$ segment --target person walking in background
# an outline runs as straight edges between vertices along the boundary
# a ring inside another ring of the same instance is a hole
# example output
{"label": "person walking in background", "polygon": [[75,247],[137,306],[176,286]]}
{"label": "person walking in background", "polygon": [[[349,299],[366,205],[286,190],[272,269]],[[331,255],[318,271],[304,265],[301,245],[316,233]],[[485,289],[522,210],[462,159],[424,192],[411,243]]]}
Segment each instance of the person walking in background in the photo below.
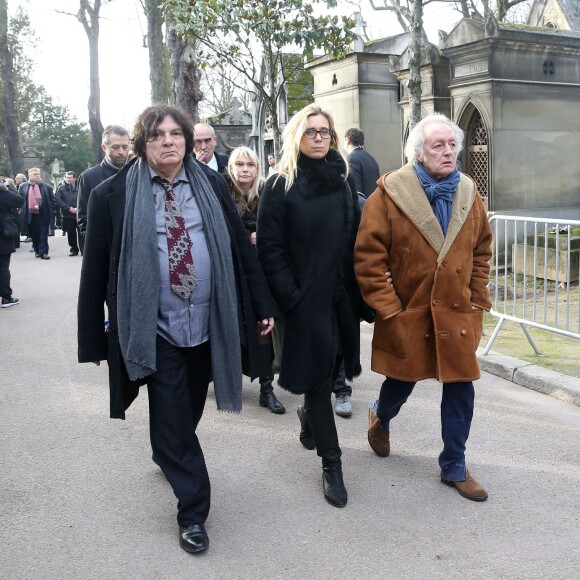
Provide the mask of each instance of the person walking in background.
{"label": "person walking in background", "polygon": [[[21,215],[22,211],[21,207],[11,209],[12,213],[16,222],[18,229],[18,233],[15,237],[15,247],[17,250],[20,246],[21,241],[20,238],[20,233]],[[8,190],[14,193],[18,193],[18,191],[14,180],[10,178],[6,177],[7,178],[0,178],[3,179]]]}
{"label": "person walking in background", "polygon": [[[25,219],[23,219],[24,209],[21,207],[19,211],[20,215],[20,235],[25,236],[24,243],[31,243],[32,239],[29,234],[28,225]],[[19,172],[14,178],[14,183],[17,191],[20,193],[20,186],[28,180],[25,175]]]}
{"label": "person walking in background", "polygon": [[268,176],[277,173],[276,164],[276,158],[273,152],[267,155],[268,165]]}
{"label": "person walking in background", "polygon": [[368,441],[374,452],[381,457],[389,456],[391,423],[412,392],[417,381],[434,377],[443,384],[441,406],[443,450],[439,457],[441,482],[455,488],[464,498],[476,501],[487,500],[487,492],[470,474],[466,467],[465,451],[474,409],[474,382],[480,375],[476,352],[481,337],[483,310],[490,310],[491,304],[487,287],[492,234],[481,198],[473,180],[456,169],[456,161],[463,144],[463,131],[444,115],[435,113],[427,116],[411,130],[405,150],[408,162],[404,167],[383,177],[378,188],[366,203],[356,243],[355,264],[357,279],[366,303],[376,311],[372,350],[372,370],[386,377],[378,397],[369,410]]}
{"label": "person walking in background", "polygon": [[198,123],[194,125],[194,153],[197,160],[223,175],[227,172],[228,156],[214,152],[217,145],[217,138],[213,127],[204,123]]}
{"label": "person walking in background", "polygon": [[355,280],[353,266],[353,247],[360,217],[354,184],[347,184],[347,161],[339,148],[333,119],[330,113],[312,104],[295,114],[284,129],[282,153],[277,174],[268,179],[258,208],[257,239],[258,254],[273,295],[285,319],[279,380],[280,386],[296,394],[304,394],[304,405],[297,409],[301,425],[300,442],[309,449],[315,448],[322,459],[324,496],[331,505],[342,508],[347,502],[347,492],[343,479],[341,455],[331,399],[332,386],[344,357],[346,375],[350,380],[361,372],[359,357],[360,345],[359,317],[360,296]]}
{"label": "person walking in background", "polygon": [[27,224],[31,235],[33,248],[36,257],[45,260],[50,260],[49,252],[48,237],[53,218],[53,192],[52,188],[48,183],[42,182],[40,168],[34,167],[28,170],[29,181],[22,184],[19,189],[19,193],[24,197],[25,201],[24,206],[23,219]]}
{"label": "person walking in background", "polygon": [[[15,235],[18,231],[18,225],[13,213],[24,204],[24,199],[16,192],[8,188],[4,182],[0,182],[0,224],[2,228],[0,232],[0,308],[6,308],[20,304],[20,300],[12,295],[10,267],[11,255],[15,250]],[[13,228],[11,232],[9,228]]]}
{"label": "person walking in background", "polygon": [[[360,129],[352,128],[346,132],[344,143],[348,155],[349,171],[355,183],[356,190],[358,194],[357,198],[361,212],[367,197],[376,187],[376,182],[380,176],[379,168],[376,161],[364,148],[364,134]],[[344,366],[342,364],[333,388],[336,401],[335,411],[338,416],[345,417],[351,417],[353,412],[351,400],[352,392],[352,385],[347,384],[344,371]]]}
{"label": "person walking in background", "polygon": [[[247,147],[238,147],[231,152],[227,167],[226,180],[239,215],[250,238],[251,243],[255,246],[256,242],[256,229],[257,211],[263,182],[261,178],[261,169],[259,160],[255,152]],[[246,372],[252,380],[259,376],[260,389],[259,402],[260,406],[268,408],[273,414],[285,414],[285,408],[274,394],[272,382],[273,378],[272,365],[272,343],[268,334],[268,341],[249,352],[256,352],[257,357],[253,357],[248,360],[248,368]],[[256,337],[250,335],[249,339],[253,341]]]}
{"label": "person walking in background", "polygon": [[347,130],[344,138],[345,148],[348,154],[348,158],[350,171],[355,183],[357,192],[362,193],[366,199],[377,187],[377,182],[380,177],[380,171],[377,161],[368,152],[364,147],[364,132],[356,128],[351,128]]}
{"label": "person walking in background", "polygon": [[[147,384],[151,444],[154,462],[162,469],[178,500],[179,547],[190,553],[204,552],[210,542],[204,525],[210,509],[210,481],[196,430],[203,413],[209,384],[213,379],[217,409],[239,413],[242,402],[242,384],[240,338],[240,317],[265,337],[272,329],[276,309],[259,263],[222,177],[193,159],[193,124],[187,113],[164,104],[146,108],[138,117],[133,132],[135,159],[91,193],[78,301],[78,362],[108,362],[112,417],[124,419],[126,410],[138,394],[140,385]],[[104,303],[107,307],[109,325],[106,331]]]}
{"label": "person walking in background", "polygon": [[77,256],[79,252],[77,225],[77,197],[76,174],[70,170],[65,173],[64,183],[59,186],[56,193],[56,202],[62,214],[63,226],[63,231],[67,234],[70,250],[69,257]]}
{"label": "person walking in background", "polygon": [[87,225],[87,212],[90,193],[99,184],[119,171],[127,161],[129,153],[129,133],[124,127],[117,125],[108,125],[103,131],[101,148],[105,153],[105,157],[101,163],[84,171],[78,178],[77,187],[77,223],[79,235],[79,247],[83,255],[85,234]]}

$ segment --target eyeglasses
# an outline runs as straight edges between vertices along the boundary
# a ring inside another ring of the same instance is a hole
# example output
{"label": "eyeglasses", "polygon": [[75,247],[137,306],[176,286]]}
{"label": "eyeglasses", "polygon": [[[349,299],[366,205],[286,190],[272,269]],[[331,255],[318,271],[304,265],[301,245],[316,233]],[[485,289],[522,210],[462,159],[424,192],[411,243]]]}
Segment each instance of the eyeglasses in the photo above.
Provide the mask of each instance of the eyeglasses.
{"label": "eyeglasses", "polygon": [[304,130],[303,136],[309,139],[315,139],[318,133],[322,139],[330,139],[334,135],[334,131],[330,129],[326,129],[316,130],[312,128]]}

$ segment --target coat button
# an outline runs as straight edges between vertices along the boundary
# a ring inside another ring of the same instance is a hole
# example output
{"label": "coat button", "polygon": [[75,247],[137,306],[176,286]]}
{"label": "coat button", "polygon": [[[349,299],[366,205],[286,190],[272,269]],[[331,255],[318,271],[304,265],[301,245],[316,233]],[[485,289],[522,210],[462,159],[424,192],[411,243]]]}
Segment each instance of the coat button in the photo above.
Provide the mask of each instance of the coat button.
{"label": "coat button", "polygon": [[461,335],[463,336],[467,335],[467,331],[464,329],[461,330]]}
{"label": "coat button", "polygon": [[435,306],[439,305],[440,301],[438,300],[434,300],[433,299],[432,304]]}
{"label": "coat button", "polygon": [[429,339],[430,335],[429,333],[428,333],[424,335],[424,339]]}
{"label": "coat button", "polygon": [[456,268],[456,272],[459,273],[462,271],[462,267],[460,266]]}
{"label": "coat button", "polygon": [[459,304],[457,303],[453,303],[452,306],[453,309],[455,309],[459,308]]}
{"label": "coat button", "polygon": [[439,269],[442,270],[446,268],[448,264],[446,263],[448,262],[444,262],[440,265]]}

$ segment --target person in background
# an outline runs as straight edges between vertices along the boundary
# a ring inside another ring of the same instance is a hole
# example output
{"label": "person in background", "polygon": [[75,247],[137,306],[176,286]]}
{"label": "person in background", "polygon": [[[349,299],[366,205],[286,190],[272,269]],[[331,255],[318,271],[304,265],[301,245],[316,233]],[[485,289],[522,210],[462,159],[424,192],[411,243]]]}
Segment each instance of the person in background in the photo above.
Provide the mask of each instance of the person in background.
{"label": "person in background", "polygon": [[[255,246],[256,242],[256,227],[257,211],[262,187],[261,170],[259,159],[254,151],[247,147],[238,147],[231,152],[227,167],[226,180],[239,215],[250,238],[251,243]],[[273,378],[272,365],[272,347],[271,340],[254,351],[260,356],[254,360],[250,359],[248,373],[251,378],[259,377],[260,389],[259,402],[260,406],[268,408],[273,414],[285,414],[285,408],[274,393],[272,382]]]}
{"label": "person in background", "polygon": [[[13,208],[12,213],[18,227],[18,234],[15,238],[15,247],[16,249],[20,248],[21,241],[20,238],[20,227],[22,210],[20,206],[19,208]],[[18,193],[18,191],[14,180],[8,177],[4,178],[0,178],[4,180],[5,183],[8,190],[14,193]]]}
{"label": "person in background", "polygon": [[[154,462],[162,469],[178,500],[177,513],[180,547],[191,554],[206,551],[210,541],[204,525],[210,509],[210,480],[196,430],[203,414],[209,383],[212,379],[218,410],[240,412],[242,401],[242,382],[240,340],[240,317],[253,327],[246,330],[267,336],[272,330],[276,308],[256,256],[222,177],[193,159],[193,122],[184,111],[165,105],[154,105],[144,110],[137,119],[133,134],[135,159],[91,192],[78,302],[78,362],[109,362],[110,417],[124,419],[126,410],[138,394],[140,385],[148,384],[150,436]],[[105,328],[105,303],[110,323]]]}
{"label": "person in background", "polygon": [[[29,234],[28,225],[23,218],[24,211],[21,207],[19,211],[20,217],[20,222],[19,220],[20,228],[20,235],[25,236],[24,243],[31,243],[32,239]],[[26,175],[19,173],[14,177],[14,183],[17,191],[19,191],[20,185],[27,181]]]}
{"label": "person in background", "polygon": [[274,154],[275,153],[270,153],[267,158],[268,162],[268,176],[277,173],[276,164],[276,158]]}
{"label": "person in background", "polygon": [[48,238],[51,225],[53,221],[53,192],[52,188],[48,183],[42,182],[40,168],[34,167],[28,170],[29,181],[20,185],[19,190],[19,194],[24,197],[25,201],[24,206],[23,219],[27,224],[32,240],[33,249],[36,257],[45,260],[50,260],[49,251]]}
{"label": "person in background", "polygon": [[62,213],[63,227],[63,231],[68,235],[68,242],[70,249],[69,257],[78,256],[79,252],[77,225],[77,198],[76,175],[73,171],[66,171],[64,181],[58,188],[56,194],[56,202]]}
{"label": "person in background", "polygon": [[[0,231],[0,308],[6,308],[20,304],[20,300],[12,295],[10,267],[11,255],[15,250],[15,237],[4,237]],[[17,223],[14,217],[14,211],[21,207],[25,200],[16,192],[8,188],[5,182],[0,182],[0,215],[2,220],[7,219],[12,219],[14,223],[14,228],[17,232]]]}
{"label": "person in background", "polygon": [[194,134],[195,138],[194,145],[194,153],[197,160],[223,175],[227,170],[228,156],[214,152],[217,144],[217,138],[213,127],[204,123],[197,123],[194,127]]}
{"label": "person in background", "polygon": [[378,398],[369,409],[368,441],[374,452],[381,457],[389,456],[391,423],[411,394],[417,381],[433,377],[442,383],[441,422],[443,449],[439,456],[440,478],[443,483],[456,489],[462,497],[475,501],[485,501],[488,493],[471,475],[466,466],[465,451],[474,409],[474,382],[480,375],[476,352],[481,337],[483,311],[491,308],[488,290],[492,234],[483,203],[473,180],[456,169],[457,157],[462,148],[464,131],[442,114],[434,113],[421,120],[410,132],[405,150],[408,163],[400,169],[382,177],[379,186],[366,203],[356,243],[355,254],[356,275],[365,302],[376,311],[372,350],[372,371],[385,376]]}
{"label": "person in background", "polygon": [[86,170],[79,176],[77,184],[77,223],[79,235],[79,246],[81,254],[83,254],[85,235],[87,224],[87,214],[88,204],[91,192],[96,186],[119,171],[127,161],[129,153],[129,133],[124,127],[117,125],[108,125],[103,131],[101,148],[106,153],[103,160],[100,164]]}
{"label": "person in background", "polygon": [[353,271],[353,249],[360,216],[354,184],[348,176],[347,160],[339,147],[331,114],[312,103],[295,114],[284,129],[282,153],[278,166],[278,174],[268,178],[258,209],[257,236],[257,252],[273,295],[285,319],[281,354],[279,384],[290,392],[304,395],[304,405],[297,410],[301,426],[300,441],[308,449],[316,448],[322,460],[324,498],[334,507],[344,507],[348,498],[343,479],[341,453],[331,399],[332,387],[344,358],[346,376],[351,379],[361,373],[359,356],[360,344],[359,311],[361,300]]}

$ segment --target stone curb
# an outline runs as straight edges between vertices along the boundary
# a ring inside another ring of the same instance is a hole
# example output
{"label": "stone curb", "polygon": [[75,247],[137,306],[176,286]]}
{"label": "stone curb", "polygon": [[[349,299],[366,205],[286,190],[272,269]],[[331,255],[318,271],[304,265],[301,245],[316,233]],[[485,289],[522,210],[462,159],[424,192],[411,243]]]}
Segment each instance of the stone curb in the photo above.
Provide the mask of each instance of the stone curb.
{"label": "stone curb", "polygon": [[481,370],[485,371],[525,387],[548,395],[568,403],[580,406],[580,379],[559,373],[510,356],[491,351],[484,357],[481,346],[477,351],[478,358]]}

